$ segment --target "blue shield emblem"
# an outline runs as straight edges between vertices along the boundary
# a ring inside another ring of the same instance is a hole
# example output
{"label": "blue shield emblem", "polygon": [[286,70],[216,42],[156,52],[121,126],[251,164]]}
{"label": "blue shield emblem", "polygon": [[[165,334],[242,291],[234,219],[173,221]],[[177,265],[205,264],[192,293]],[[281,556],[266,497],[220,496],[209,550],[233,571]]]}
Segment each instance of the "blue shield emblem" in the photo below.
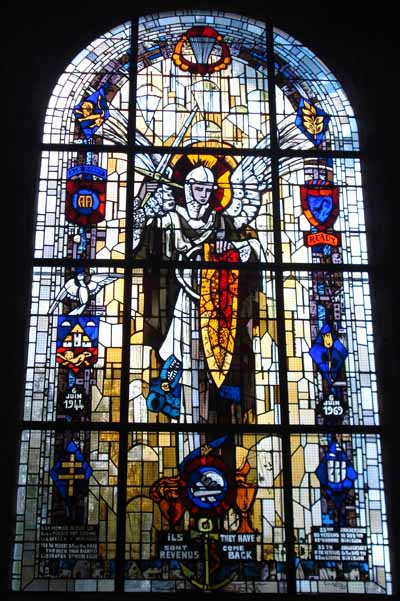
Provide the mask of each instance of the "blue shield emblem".
{"label": "blue shield emblem", "polygon": [[308,204],[311,212],[314,217],[319,224],[324,224],[329,217],[333,208],[333,201],[332,196],[320,196],[308,195]]}
{"label": "blue shield emblem", "polygon": [[333,385],[348,354],[347,350],[337,337],[333,333],[331,327],[326,323],[321,329],[317,337],[311,347],[309,353],[322,375],[330,385]]}
{"label": "blue shield emblem", "polygon": [[50,475],[56,487],[60,494],[67,503],[70,503],[77,498],[86,494],[88,487],[88,481],[93,471],[91,467],[82,454],[79,448],[75,442],[71,440],[64,451],[62,455],[56,462],[54,466],[50,471]]}
{"label": "blue shield emblem", "polygon": [[90,139],[109,117],[109,110],[105,95],[105,88],[101,87],[100,89],[83,99],[79,104],[74,107],[74,113],[76,118],[86,139]]}
{"label": "blue shield emblem", "polygon": [[304,98],[300,98],[298,107],[298,111],[296,115],[295,124],[310,141],[317,147],[322,141],[327,130],[330,118],[323,110],[315,105],[310,101]]}
{"label": "blue shield emblem", "polygon": [[327,496],[330,497],[337,507],[340,507],[348,492],[353,486],[358,474],[354,469],[345,451],[340,446],[338,442],[334,441],[329,444],[328,451],[315,471],[315,473],[322,486],[326,487]]}

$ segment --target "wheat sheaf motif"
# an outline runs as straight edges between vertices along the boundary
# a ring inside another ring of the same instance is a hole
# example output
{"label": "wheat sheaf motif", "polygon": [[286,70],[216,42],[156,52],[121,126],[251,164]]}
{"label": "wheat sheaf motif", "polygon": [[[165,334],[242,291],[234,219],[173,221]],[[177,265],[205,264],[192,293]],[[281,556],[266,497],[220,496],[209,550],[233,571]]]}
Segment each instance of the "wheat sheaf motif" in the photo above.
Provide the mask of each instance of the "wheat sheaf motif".
{"label": "wheat sheaf motif", "polygon": [[316,138],[318,134],[322,132],[324,125],[324,115],[317,115],[317,109],[305,100],[304,105],[302,109],[302,114],[303,124],[306,131]]}

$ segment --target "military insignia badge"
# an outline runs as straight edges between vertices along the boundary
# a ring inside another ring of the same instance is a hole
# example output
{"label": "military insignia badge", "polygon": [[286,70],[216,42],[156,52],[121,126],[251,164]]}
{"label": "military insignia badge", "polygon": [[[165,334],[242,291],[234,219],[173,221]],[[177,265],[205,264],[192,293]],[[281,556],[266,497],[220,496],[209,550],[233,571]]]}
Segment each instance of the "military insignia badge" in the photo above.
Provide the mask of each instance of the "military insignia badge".
{"label": "military insignia badge", "polygon": [[207,26],[195,26],[182,35],[175,47],[172,58],[176,66],[183,71],[188,71],[194,74],[204,75],[226,69],[231,62],[231,58],[228,46],[223,40],[223,36],[211,27]]}
{"label": "military insignia badge", "polygon": [[330,445],[328,450],[315,472],[322,486],[326,487],[327,495],[332,499],[336,506],[340,507],[348,492],[353,486],[355,480],[358,474],[354,469],[346,453],[335,440]]}
{"label": "military insignia badge", "polygon": [[326,323],[321,329],[316,339],[310,348],[309,353],[323,376],[330,385],[334,383],[348,354],[347,350],[337,337],[333,333],[331,327]]}
{"label": "military insignia badge", "polygon": [[92,225],[104,221],[105,215],[106,185],[107,170],[99,167],[90,165],[81,165],[70,168],[67,172],[66,197],[65,213],[67,221],[82,226]]}
{"label": "military insignia badge", "polygon": [[79,125],[86,139],[90,139],[109,117],[109,111],[105,95],[105,88],[103,87],[92,94],[83,99],[79,104],[74,107],[74,114]]}
{"label": "military insignia badge", "polygon": [[338,217],[339,211],[339,188],[326,180],[314,179],[299,187],[302,209],[305,216],[312,226],[315,231],[305,234],[305,244],[310,247],[322,244],[326,244],[330,246],[336,247],[341,245],[341,237],[340,233],[326,230],[331,228]]}
{"label": "military insignia badge", "polygon": [[322,141],[329,124],[330,118],[323,110],[304,98],[300,98],[295,124],[309,140],[317,147]]}
{"label": "military insignia badge", "polygon": [[88,486],[88,481],[93,471],[88,463],[83,456],[79,448],[75,442],[71,440],[62,455],[56,462],[54,466],[50,471],[50,475],[58,491],[65,501],[69,503],[78,497],[86,494]]}
{"label": "military insignia badge", "polygon": [[172,354],[164,363],[158,378],[154,378],[150,380],[150,392],[147,398],[147,406],[150,411],[157,412],[161,412],[168,416],[175,418],[179,418],[181,388],[179,381],[182,375],[182,363]]}
{"label": "military insignia badge", "polygon": [[193,458],[185,464],[181,474],[180,484],[183,502],[188,508],[193,515],[200,516],[215,517],[224,515],[227,510],[232,506],[235,500],[236,492],[234,487],[231,473],[221,458],[215,455],[210,454]]}

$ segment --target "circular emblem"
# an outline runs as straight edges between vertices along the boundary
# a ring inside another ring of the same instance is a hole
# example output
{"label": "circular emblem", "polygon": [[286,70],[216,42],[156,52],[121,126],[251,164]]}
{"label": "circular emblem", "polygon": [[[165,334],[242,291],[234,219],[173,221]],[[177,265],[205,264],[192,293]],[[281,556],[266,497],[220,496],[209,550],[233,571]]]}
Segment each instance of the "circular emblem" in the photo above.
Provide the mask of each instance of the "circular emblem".
{"label": "circular emblem", "polygon": [[89,215],[98,209],[100,202],[99,198],[95,191],[84,188],[82,188],[73,194],[72,201],[72,205],[77,212],[83,215]]}
{"label": "circular emblem", "polygon": [[228,468],[220,458],[212,455],[197,457],[186,464],[184,470],[181,474],[181,486],[183,494],[183,501],[193,514],[210,517],[223,515],[233,504],[235,497],[235,489],[232,485],[232,477]]}

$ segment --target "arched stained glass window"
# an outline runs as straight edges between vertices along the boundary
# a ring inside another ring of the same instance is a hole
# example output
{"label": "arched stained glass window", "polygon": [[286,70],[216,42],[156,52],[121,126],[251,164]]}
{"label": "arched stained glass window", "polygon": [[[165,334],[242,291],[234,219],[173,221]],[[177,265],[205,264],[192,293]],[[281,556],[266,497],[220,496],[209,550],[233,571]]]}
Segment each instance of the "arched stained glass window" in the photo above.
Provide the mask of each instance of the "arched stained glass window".
{"label": "arched stained glass window", "polygon": [[150,14],[120,25],[96,39],[74,58],[56,83],[45,116],[38,194],[12,582],[13,591],[174,593],[179,592],[391,594],[391,574],[381,460],[381,438],[357,124],[346,94],[332,72],[303,44],[266,22],[224,11],[187,10]]}

